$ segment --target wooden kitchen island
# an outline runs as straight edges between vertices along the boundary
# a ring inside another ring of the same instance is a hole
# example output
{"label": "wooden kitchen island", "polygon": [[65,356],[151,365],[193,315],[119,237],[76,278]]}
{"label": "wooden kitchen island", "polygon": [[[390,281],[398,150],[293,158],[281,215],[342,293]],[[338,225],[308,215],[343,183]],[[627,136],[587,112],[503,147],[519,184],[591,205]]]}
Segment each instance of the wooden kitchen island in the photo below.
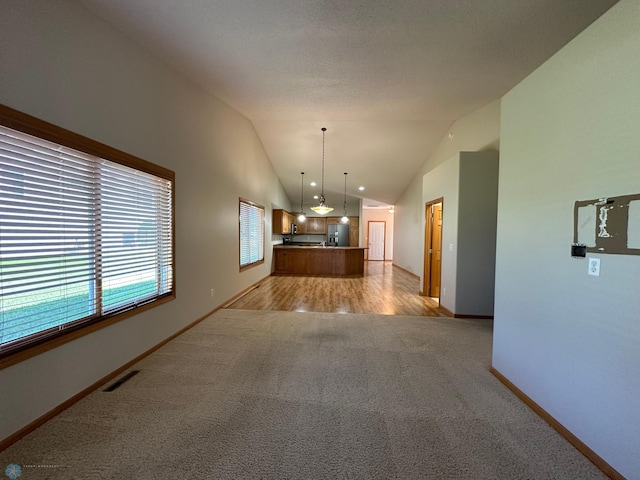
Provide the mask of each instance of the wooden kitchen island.
{"label": "wooden kitchen island", "polygon": [[320,276],[358,277],[364,275],[364,248],[358,247],[337,247],[303,246],[274,245],[274,270],[273,275],[295,275]]}

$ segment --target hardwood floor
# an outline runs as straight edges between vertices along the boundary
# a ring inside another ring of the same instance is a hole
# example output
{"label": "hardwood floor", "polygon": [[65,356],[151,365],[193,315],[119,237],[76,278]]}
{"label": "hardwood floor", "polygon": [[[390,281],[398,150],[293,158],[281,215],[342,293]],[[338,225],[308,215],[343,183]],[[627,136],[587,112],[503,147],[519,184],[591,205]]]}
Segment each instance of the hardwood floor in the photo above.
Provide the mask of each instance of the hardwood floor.
{"label": "hardwood floor", "polygon": [[419,280],[402,269],[395,267],[389,262],[366,262],[364,276],[357,278],[302,277],[294,276],[271,276],[244,296],[227,307],[234,309],[267,310],[309,312],[358,313],[416,316],[433,316],[444,317],[448,315],[439,309],[437,300],[419,295]]}

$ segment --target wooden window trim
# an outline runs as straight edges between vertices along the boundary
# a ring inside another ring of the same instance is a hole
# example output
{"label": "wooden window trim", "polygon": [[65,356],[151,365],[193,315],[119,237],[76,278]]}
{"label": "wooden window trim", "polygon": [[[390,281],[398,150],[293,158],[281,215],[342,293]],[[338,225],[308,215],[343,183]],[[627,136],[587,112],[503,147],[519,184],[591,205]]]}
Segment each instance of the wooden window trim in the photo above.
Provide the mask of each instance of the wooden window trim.
{"label": "wooden window trim", "polygon": [[68,329],[56,336],[38,341],[21,349],[0,356],[0,370],[16,364],[123,320],[176,299],[175,214],[175,173],[171,170],[113,148],[88,138],[4,105],[0,104],[0,124],[12,129],[107,160],[139,170],[171,181],[172,185],[171,210],[172,212],[171,247],[173,270],[171,292],[159,297],[148,303],[117,314],[103,316]]}

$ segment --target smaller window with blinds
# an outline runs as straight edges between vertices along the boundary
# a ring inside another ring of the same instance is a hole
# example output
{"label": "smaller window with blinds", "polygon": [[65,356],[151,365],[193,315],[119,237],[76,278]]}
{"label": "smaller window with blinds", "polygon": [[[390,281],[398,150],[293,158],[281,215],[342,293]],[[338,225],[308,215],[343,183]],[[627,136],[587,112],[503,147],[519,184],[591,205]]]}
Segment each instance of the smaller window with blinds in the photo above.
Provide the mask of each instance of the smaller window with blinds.
{"label": "smaller window with blinds", "polygon": [[264,235],[265,229],[264,225],[265,215],[265,211],[264,207],[245,199],[240,198],[239,203],[239,222],[240,270],[264,263],[264,244],[265,240]]}
{"label": "smaller window with blinds", "polygon": [[174,298],[173,172],[42,121],[0,105],[0,360],[21,351],[32,349],[34,355],[87,333],[86,326],[96,324],[106,325],[160,302]]}

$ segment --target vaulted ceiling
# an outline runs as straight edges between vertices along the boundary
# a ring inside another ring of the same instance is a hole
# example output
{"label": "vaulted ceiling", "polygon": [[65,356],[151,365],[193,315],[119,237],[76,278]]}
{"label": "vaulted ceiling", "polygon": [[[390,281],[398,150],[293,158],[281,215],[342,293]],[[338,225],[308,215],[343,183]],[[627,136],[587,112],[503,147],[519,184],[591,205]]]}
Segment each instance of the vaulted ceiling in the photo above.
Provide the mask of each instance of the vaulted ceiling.
{"label": "vaulted ceiling", "polygon": [[[326,127],[325,190],[328,203],[337,208],[343,204],[344,172],[348,172],[348,190],[350,201],[361,197],[393,205],[456,119],[498,99],[613,5],[617,0],[118,0],[79,0],[80,2],[187,77],[246,116],[252,122],[279,177],[294,206],[300,203],[301,170],[305,172],[305,206],[314,203],[310,195],[319,193],[322,146],[321,127]],[[307,184],[314,179],[319,184],[314,189]]]}

